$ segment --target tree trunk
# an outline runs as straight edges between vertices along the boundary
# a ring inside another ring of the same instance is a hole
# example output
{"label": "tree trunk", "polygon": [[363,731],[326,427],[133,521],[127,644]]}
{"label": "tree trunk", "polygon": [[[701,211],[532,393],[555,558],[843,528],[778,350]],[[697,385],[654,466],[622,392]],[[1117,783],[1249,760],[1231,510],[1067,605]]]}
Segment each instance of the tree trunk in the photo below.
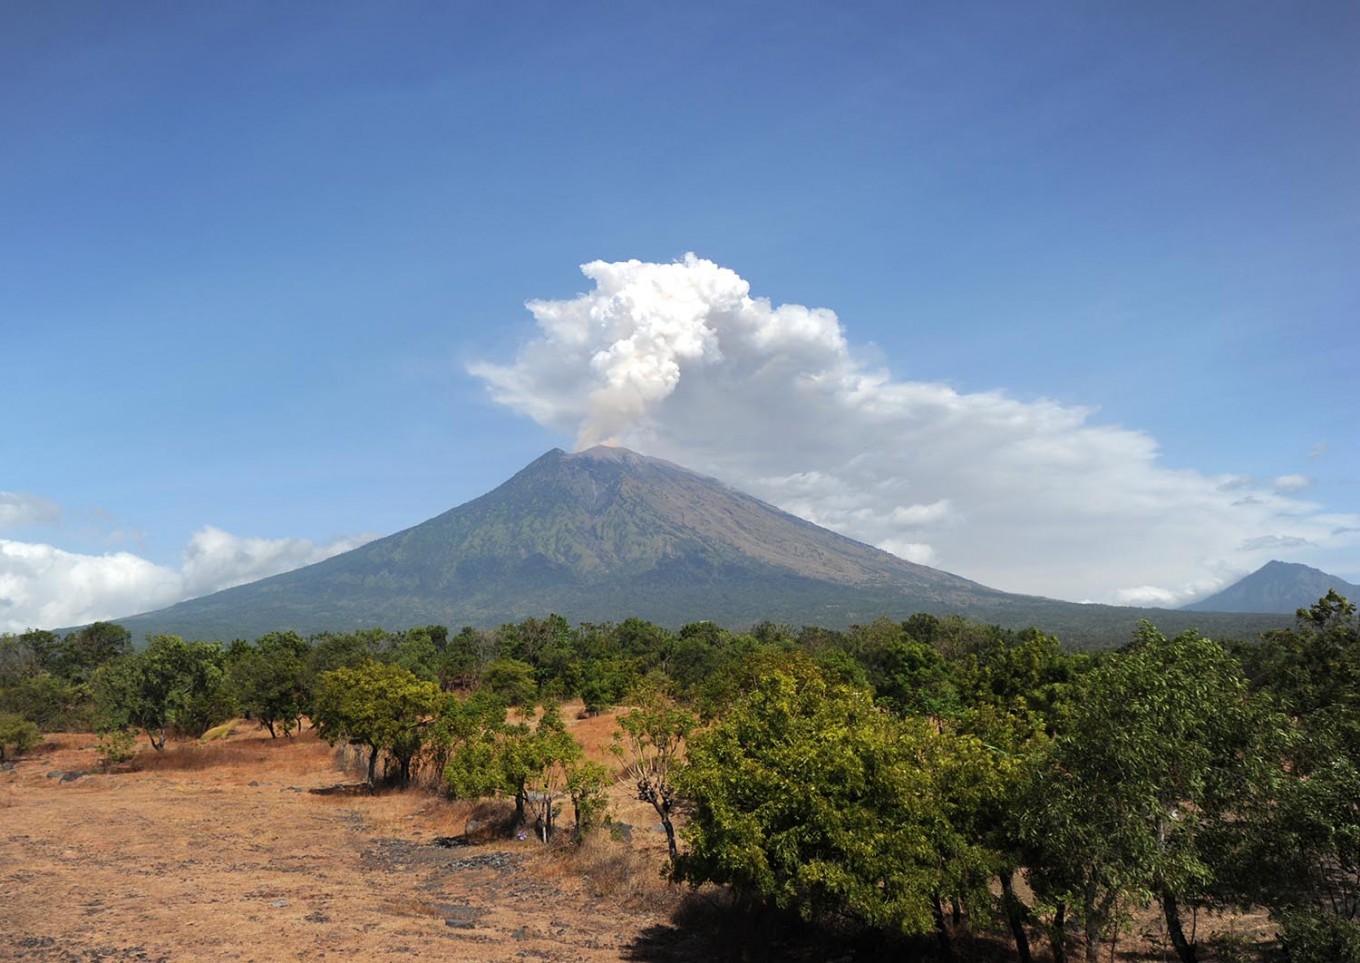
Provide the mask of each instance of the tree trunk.
{"label": "tree trunk", "polygon": [[1031,963],[1032,957],[1024,922],[1023,905],[1014,892],[1012,871],[1006,870],[1000,874],[1000,883],[1003,894],[1003,905],[1009,926],[1015,940],[1018,963]]}
{"label": "tree trunk", "polygon": [[277,738],[277,734],[275,730],[275,726],[273,720],[266,720],[264,723],[272,738]]}
{"label": "tree trunk", "polygon": [[935,922],[941,958],[948,961],[955,960],[953,948],[940,894],[938,892],[932,894],[931,900],[933,917]]}
{"label": "tree trunk", "polygon": [[1162,889],[1162,905],[1170,938],[1178,956],[1182,963],[1198,963],[1197,945],[1188,941],[1183,928],[1177,899],[1169,889]]}
{"label": "tree trunk", "polygon": [[670,806],[660,800],[659,797],[654,797],[651,802],[660,819],[667,839],[669,857],[673,864],[678,856],[678,850],[674,827],[669,814]]}
{"label": "tree trunk", "polygon": [[375,746],[370,748],[367,772],[367,784],[370,790],[376,786],[376,765],[378,753],[378,748]]}
{"label": "tree trunk", "polygon": [[1066,935],[1065,928],[1066,906],[1065,902],[1059,902],[1056,908],[1054,918],[1049,932],[1053,963],[1066,963]]}
{"label": "tree trunk", "polygon": [[527,790],[522,782],[516,790],[515,801],[515,826],[518,828],[524,826],[526,821]]}

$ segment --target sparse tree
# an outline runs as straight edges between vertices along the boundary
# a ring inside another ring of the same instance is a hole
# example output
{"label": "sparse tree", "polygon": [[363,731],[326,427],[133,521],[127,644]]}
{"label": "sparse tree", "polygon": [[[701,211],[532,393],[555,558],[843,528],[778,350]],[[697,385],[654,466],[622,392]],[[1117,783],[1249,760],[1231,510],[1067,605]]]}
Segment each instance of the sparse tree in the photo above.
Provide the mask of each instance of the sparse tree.
{"label": "sparse tree", "polygon": [[624,762],[624,777],[635,785],[638,800],[651,804],[660,820],[666,835],[670,858],[673,862],[677,855],[677,843],[672,816],[676,802],[675,770],[682,760],[685,742],[698,723],[692,713],[658,691],[641,693],[638,707],[618,719],[614,750]]}
{"label": "sparse tree", "polygon": [[442,696],[437,684],[421,680],[403,667],[372,661],[352,667],[344,667],[324,673],[320,678],[315,700],[314,718],[324,738],[333,743],[342,740],[368,748],[367,782],[370,787],[376,785],[376,767],[379,754],[386,751],[399,763],[401,784],[409,783],[412,760],[420,750],[425,730],[440,707]]}

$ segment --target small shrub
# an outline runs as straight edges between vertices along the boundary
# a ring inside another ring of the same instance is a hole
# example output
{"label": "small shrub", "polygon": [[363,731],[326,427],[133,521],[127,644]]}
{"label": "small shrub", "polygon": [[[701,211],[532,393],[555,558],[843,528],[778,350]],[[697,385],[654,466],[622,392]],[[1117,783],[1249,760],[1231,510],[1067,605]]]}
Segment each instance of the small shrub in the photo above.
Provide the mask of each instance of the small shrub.
{"label": "small shrub", "polygon": [[0,714],[0,762],[5,761],[9,754],[19,755],[37,745],[41,739],[41,734],[36,725],[19,715],[7,712]]}
{"label": "small shrub", "polygon": [[1286,947],[1290,963],[1360,963],[1360,923],[1323,910],[1309,909],[1281,914],[1281,938]]}
{"label": "small shrub", "polygon": [[100,767],[106,770],[117,764],[131,760],[136,754],[135,746],[136,736],[132,730],[125,728],[103,731],[100,735],[95,748],[99,761]]}

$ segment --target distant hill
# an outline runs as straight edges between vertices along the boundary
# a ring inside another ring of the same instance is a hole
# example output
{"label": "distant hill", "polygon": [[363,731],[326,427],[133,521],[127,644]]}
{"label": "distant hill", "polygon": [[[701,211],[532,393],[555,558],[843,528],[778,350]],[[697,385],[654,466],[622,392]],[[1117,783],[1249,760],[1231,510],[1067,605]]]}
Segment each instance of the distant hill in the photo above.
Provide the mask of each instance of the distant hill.
{"label": "distant hill", "polygon": [[1333,588],[1352,601],[1360,601],[1360,586],[1302,564],[1270,561],[1260,569],[1212,596],[1184,606],[1184,610],[1200,612],[1265,613],[1294,614],[1298,609],[1309,607]]}
{"label": "distant hill", "polygon": [[919,611],[960,615],[1013,628],[1036,625],[1076,645],[1105,646],[1126,642],[1140,618],[1150,618],[1169,633],[1193,626],[1210,633],[1247,639],[1286,620],[1084,605],[1002,592],[949,573],[918,565],[829,531],[677,465],[619,448],[598,447],[577,454],[551,450],[491,492],[416,526],[310,566],[153,612],[119,619],[138,638],[157,631],[195,638],[251,638],[277,628],[308,633],[379,626],[394,630],[422,624],[487,627],[554,612],[572,621],[616,621],[635,615],[671,627],[706,619],[739,629],[766,619],[795,626],[843,627],[883,616],[900,619]]}

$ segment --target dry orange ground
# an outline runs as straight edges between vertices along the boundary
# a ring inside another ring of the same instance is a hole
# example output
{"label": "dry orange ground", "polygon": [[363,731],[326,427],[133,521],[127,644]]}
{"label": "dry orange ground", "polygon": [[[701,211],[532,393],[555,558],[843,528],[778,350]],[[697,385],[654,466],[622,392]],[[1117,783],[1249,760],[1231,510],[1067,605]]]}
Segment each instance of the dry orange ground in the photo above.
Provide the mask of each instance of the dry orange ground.
{"label": "dry orange ground", "polygon": [[[620,798],[622,817],[639,825],[627,858],[643,862],[640,882],[583,880],[551,858],[533,838],[449,849],[431,844],[434,837],[461,834],[471,809],[416,790],[372,796],[315,795],[306,790],[355,781],[314,733],[277,741],[244,725],[240,733],[213,745],[173,744],[163,757],[143,753],[139,771],[87,775],[66,783],[48,773],[96,768],[92,736],[59,735],[0,775],[0,960],[485,960],[528,959],[593,961],[638,958],[633,943],[666,914],[665,893],[654,879],[665,851],[663,838],[649,828],[646,812]],[[584,720],[578,735],[598,750],[614,727],[610,720]]]}

